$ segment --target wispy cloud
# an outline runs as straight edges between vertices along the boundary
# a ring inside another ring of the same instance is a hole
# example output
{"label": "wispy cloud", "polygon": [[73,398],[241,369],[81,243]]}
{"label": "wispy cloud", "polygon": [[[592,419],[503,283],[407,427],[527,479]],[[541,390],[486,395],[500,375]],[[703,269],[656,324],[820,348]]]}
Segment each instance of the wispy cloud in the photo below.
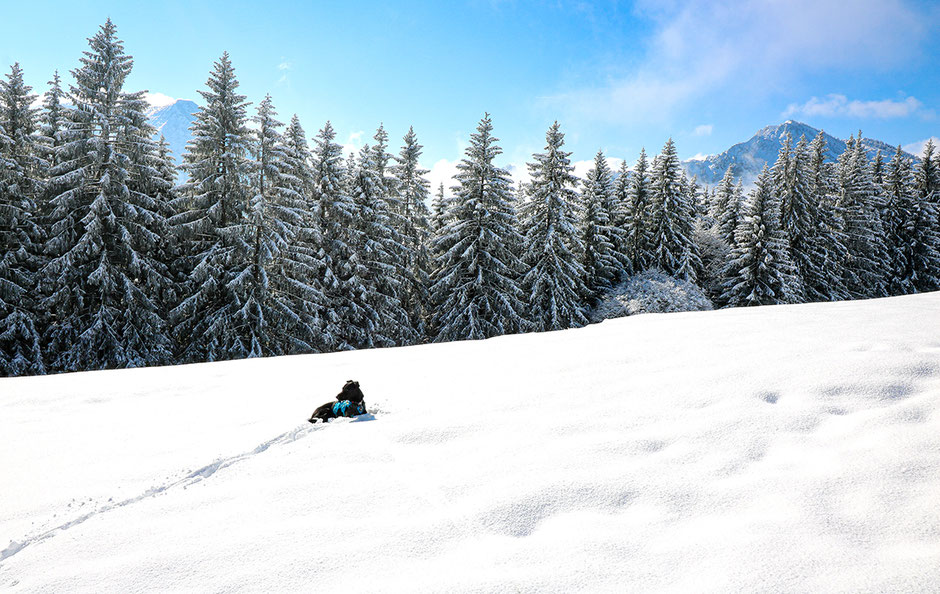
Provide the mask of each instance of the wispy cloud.
{"label": "wispy cloud", "polygon": [[879,100],[849,100],[845,95],[837,94],[830,94],[822,99],[813,97],[803,104],[792,104],[781,114],[785,117],[796,115],[834,117],[875,118],[883,119],[908,117],[916,114],[927,115],[928,111],[923,109],[923,103],[913,97],[908,97],[896,100],[889,99]]}
{"label": "wispy cloud", "polygon": [[916,156],[923,156],[927,142],[932,140],[935,148],[935,155],[937,154],[936,150],[940,150],[940,138],[934,136],[929,138],[902,146],[902,150]]}
{"label": "wispy cloud", "polygon": [[282,73],[280,77],[277,82],[279,84],[289,84],[290,82],[289,73],[292,69],[292,63],[284,58],[282,56],[281,61],[277,66],[276,69]]}
{"label": "wispy cloud", "polygon": [[696,127],[693,133],[696,136],[708,136],[712,134],[713,128],[713,124],[704,124]]}
{"label": "wispy cloud", "polygon": [[541,100],[552,109],[563,109],[569,115],[597,121],[620,123],[665,120],[708,96],[732,92],[738,97],[762,93],[800,79],[808,72],[821,72],[831,68],[885,71],[919,55],[922,40],[926,39],[929,10],[908,0],[856,0],[848,11],[843,0],[791,0],[784,2],[713,0],[692,0],[688,2],[640,0],[635,9],[637,16],[654,22],[654,33],[645,41],[646,53],[635,68],[610,77],[603,83],[564,90]]}

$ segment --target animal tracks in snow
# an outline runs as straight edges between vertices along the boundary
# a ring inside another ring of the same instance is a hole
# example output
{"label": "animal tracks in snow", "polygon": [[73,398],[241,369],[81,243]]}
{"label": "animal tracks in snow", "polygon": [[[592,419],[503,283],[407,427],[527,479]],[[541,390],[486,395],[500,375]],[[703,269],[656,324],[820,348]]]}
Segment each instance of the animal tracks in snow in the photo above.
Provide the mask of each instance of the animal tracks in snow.
{"label": "animal tracks in snow", "polygon": [[[139,495],[115,502],[112,497],[103,505],[56,526],[46,529],[17,541],[11,541],[7,547],[0,551],[0,564],[29,546],[45,541],[64,531],[101,514],[125,507],[180,487],[185,488],[208,478],[223,469],[253,457],[266,451],[273,446],[289,444],[326,426],[305,424],[260,444],[250,451],[241,454],[219,459],[196,470],[189,472],[181,478],[162,485],[151,487]],[[369,419],[361,420],[373,420],[375,416],[369,415]],[[80,507],[86,505],[83,501]]]}

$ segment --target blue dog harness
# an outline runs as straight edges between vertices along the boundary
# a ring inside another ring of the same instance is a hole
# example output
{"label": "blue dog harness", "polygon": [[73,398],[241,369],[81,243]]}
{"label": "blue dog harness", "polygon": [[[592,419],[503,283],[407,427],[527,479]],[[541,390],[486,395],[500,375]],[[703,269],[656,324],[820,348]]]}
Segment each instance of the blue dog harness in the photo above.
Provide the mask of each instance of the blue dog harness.
{"label": "blue dog harness", "polygon": [[363,414],[365,414],[365,407],[363,402],[354,404],[348,400],[342,400],[344,401],[339,401],[333,404],[332,409],[333,414],[339,417],[351,417]]}

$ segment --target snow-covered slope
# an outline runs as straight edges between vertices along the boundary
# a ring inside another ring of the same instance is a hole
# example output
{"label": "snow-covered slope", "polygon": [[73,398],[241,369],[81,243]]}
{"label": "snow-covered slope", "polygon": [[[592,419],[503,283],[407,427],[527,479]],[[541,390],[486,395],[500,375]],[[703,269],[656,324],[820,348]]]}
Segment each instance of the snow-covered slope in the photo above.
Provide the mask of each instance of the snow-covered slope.
{"label": "snow-covered slope", "polygon": [[193,122],[194,118],[193,114],[197,111],[198,107],[196,103],[188,100],[178,99],[155,104],[148,112],[148,118],[151,124],[157,128],[157,139],[162,134],[168,143],[172,152],[175,163],[179,167],[184,149],[191,137],[191,133],[189,129]]}
{"label": "snow-covered slope", "polygon": [[[0,496],[0,588],[26,592],[287,592],[936,592],[940,574],[940,292],[882,300],[637,316],[570,331],[417,347],[159,368],[0,380],[0,457],[4,484]],[[374,417],[313,427],[304,421],[314,407],[329,400],[349,377],[360,380]]]}
{"label": "snow-covered slope", "polygon": [[[794,146],[803,135],[810,143],[820,131],[804,123],[788,120],[782,124],[768,126],[760,130],[749,140],[736,144],[722,153],[692,160],[684,161],[683,165],[690,176],[695,175],[700,183],[713,186],[721,180],[729,165],[735,177],[743,180],[746,185],[751,184],[757,177],[765,163],[772,166],[789,131]],[[879,149],[886,162],[894,155],[896,148],[876,139],[863,138],[862,142],[871,160]],[[834,161],[845,151],[846,141],[838,139],[824,132],[827,147],[826,156],[828,161]]]}

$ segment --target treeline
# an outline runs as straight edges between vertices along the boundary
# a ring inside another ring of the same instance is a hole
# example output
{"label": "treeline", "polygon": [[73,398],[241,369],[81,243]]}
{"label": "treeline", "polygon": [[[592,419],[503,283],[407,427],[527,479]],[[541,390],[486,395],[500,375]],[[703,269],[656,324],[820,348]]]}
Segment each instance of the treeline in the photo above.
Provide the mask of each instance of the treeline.
{"label": "treeline", "polygon": [[547,131],[545,151],[532,156],[529,183],[514,185],[508,172],[494,164],[501,151],[488,114],[479,122],[448,195],[441,184],[433,198],[419,160],[423,149],[410,129],[397,156],[389,153],[388,134],[380,126],[371,144],[346,157],[328,121],[310,143],[296,115],[284,128],[268,95],[250,115],[227,53],[213,66],[181,165],[189,181],[177,187],[173,158],[146,119],[143,94],[122,89],[133,63],[109,20],[91,40],[67,93],[55,74],[39,108],[16,63],[0,86],[0,376],[167,364],[485,338],[502,334],[570,328],[586,324],[590,307],[629,276],[651,268],[697,283],[718,307],[878,297],[940,288],[940,162],[929,143],[923,159],[914,164],[899,149],[889,162],[868,160],[859,135],[836,163],[824,163],[824,138],[787,140],[773,168],[765,168],[748,196],[729,171],[715,188],[702,188],[684,175],[672,140],[650,162],[643,151],[633,169],[611,171],[601,151],[584,181],[577,178],[557,122]]}

